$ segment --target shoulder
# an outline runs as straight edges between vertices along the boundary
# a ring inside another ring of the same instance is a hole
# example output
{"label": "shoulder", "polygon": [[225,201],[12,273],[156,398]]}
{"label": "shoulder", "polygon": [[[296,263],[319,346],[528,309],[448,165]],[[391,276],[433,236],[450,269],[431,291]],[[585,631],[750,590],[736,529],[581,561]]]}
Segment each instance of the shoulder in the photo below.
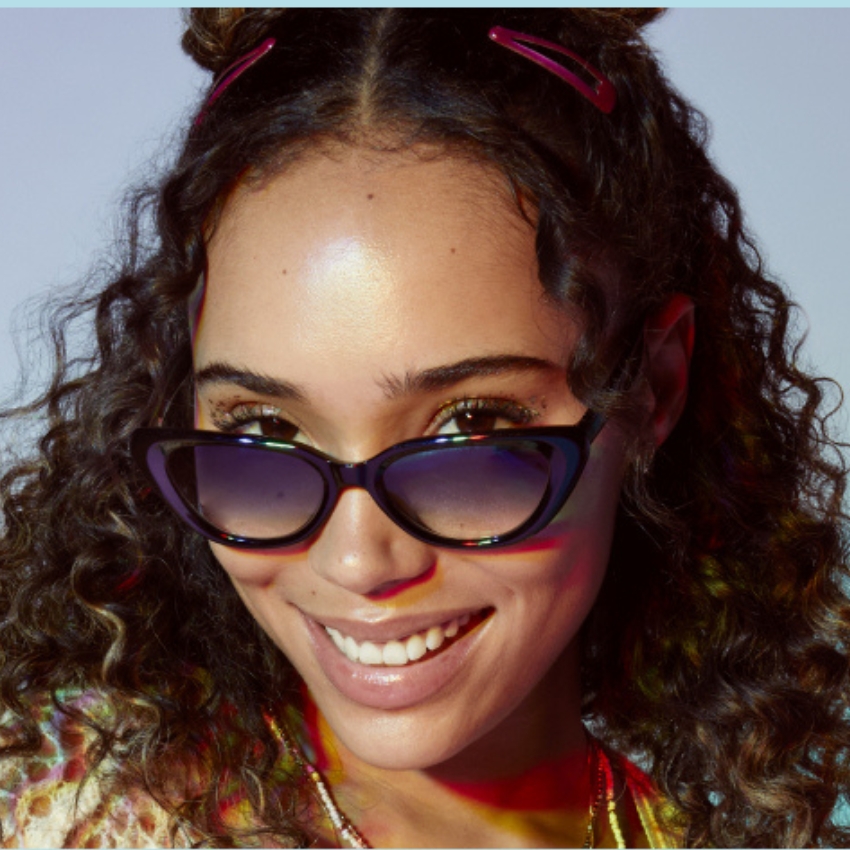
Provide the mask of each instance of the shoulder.
{"label": "shoulder", "polygon": [[[119,782],[115,762],[107,758],[87,775],[88,751],[95,734],[71,715],[56,710],[50,698],[45,696],[33,705],[42,739],[41,749],[33,755],[0,758],[0,824],[2,828],[2,846],[76,847],[151,847],[184,846],[190,842],[181,831],[173,829],[172,818],[155,800],[138,788],[129,788]],[[98,711],[98,700],[105,706],[105,701],[92,691],[74,697],[68,704],[75,708]],[[0,728],[8,734],[13,725],[8,715],[0,719]]]}

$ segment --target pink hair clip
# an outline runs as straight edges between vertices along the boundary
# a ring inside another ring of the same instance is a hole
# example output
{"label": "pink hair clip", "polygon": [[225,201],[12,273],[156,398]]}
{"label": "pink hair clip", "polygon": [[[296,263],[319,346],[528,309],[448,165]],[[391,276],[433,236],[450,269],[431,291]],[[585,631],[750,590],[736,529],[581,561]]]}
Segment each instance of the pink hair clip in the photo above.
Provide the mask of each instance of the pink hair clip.
{"label": "pink hair clip", "polygon": [[193,124],[197,127],[204,119],[212,105],[237,78],[252,66],[275,46],[276,40],[270,37],[265,40],[258,46],[237,60],[225,69],[220,76],[219,81],[208,98],[202,110]]}
{"label": "pink hair clip", "polygon": [[[559,44],[504,28],[497,25],[490,30],[489,37],[498,44],[523,56],[561,78],[597,107],[601,111],[607,114],[611,112],[616,102],[616,91],[611,81],[595,68],[576,54]],[[577,63],[597,81],[596,87],[592,87],[575,74],[545,55],[528,47],[525,43],[537,45],[569,57]]]}

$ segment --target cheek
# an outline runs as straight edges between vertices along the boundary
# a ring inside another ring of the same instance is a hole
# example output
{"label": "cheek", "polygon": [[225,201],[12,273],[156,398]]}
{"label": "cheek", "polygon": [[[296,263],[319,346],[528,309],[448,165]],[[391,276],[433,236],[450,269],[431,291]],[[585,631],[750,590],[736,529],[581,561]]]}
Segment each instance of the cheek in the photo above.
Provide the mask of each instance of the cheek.
{"label": "cheek", "polygon": [[524,623],[524,642],[533,653],[538,645],[544,654],[556,655],[573,640],[593,606],[606,572],[610,546],[610,540],[600,534],[601,528],[594,528],[589,535],[568,534],[561,539],[561,545],[544,552],[535,552],[536,557],[526,564],[525,574],[530,579],[516,587],[515,596],[519,617]]}
{"label": "cheek", "polygon": [[602,584],[609,561],[622,477],[622,466],[619,453],[602,452],[600,447],[599,455],[590,459],[581,480],[567,503],[549,527],[531,541],[518,574],[536,578],[516,587],[516,599],[525,599],[529,609],[537,612],[539,636],[545,635],[549,642],[567,642],[575,636],[594,603]]}
{"label": "cheek", "polygon": [[298,560],[289,553],[271,552],[250,552],[210,543],[211,549],[220,566],[227,574],[236,591],[251,615],[270,636],[277,641],[276,632],[287,619],[288,607],[281,602],[286,598],[286,584],[296,570]]}
{"label": "cheek", "polygon": [[298,645],[297,635],[301,620],[295,609],[288,602],[290,581],[297,581],[298,559],[288,553],[272,552],[248,552],[210,543],[214,555],[226,573],[247,610],[247,615],[251,616],[282,652],[292,659],[292,649]]}
{"label": "cheek", "polygon": [[291,547],[286,550],[243,550],[210,542],[210,548],[219,565],[228,573],[234,585],[258,589],[267,588],[271,585],[281,583],[304,564],[307,547],[303,546]]}
{"label": "cheek", "polygon": [[250,555],[217,544],[211,543],[210,547],[221,568],[227,573],[234,588],[251,615],[265,628],[262,615],[258,604],[262,595],[263,588],[268,588],[273,582],[273,572],[269,567],[263,568],[263,564]]}
{"label": "cheek", "polygon": [[277,560],[257,553],[243,551],[213,543],[209,543],[214,556],[220,565],[228,574],[231,580],[237,588],[260,588],[265,587],[273,583],[281,568]]}

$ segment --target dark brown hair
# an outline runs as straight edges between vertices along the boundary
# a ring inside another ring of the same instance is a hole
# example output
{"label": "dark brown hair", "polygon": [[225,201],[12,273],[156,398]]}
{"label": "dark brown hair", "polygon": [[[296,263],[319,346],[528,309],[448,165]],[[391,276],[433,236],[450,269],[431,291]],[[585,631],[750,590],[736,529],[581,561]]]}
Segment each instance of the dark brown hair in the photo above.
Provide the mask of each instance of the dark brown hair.
{"label": "dark brown hair", "polygon": [[[831,814],[848,787],[847,528],[842,503],[847,470],[826,429],[824,383],[799,369],[788,296],[764,274],[734,191],[706,158],[706,122],[670,85],[639,34],[652,10],[199,10],[193,11],[183,46],[203,66],[216,74],[271,34],[278,43],[188,128],[178,160],[159,186],[134,200],[125,264],[101,292],[65,311],[57,326],[59,362],[51,387],[27,411],[48,415],[38,451],[6,472],[0,485],[5,524],[0,552],[0,698],[24,724],[7,753],[34,752],[40,736],[27,707],[34,694],[50,693],[61,707],[72,689],[98,687],[114,707],[112,723],[88,717],[105,751],[120,755],[125,771],[217,844],[243,840],[222,814],[221,799],[234,794],[250,803],[258,826],[283,840],[302,841],[296,781],[281,777],[277,749],[261,716],[262,705],[289,701],[299,683],[291,666],[248,615],[206,545],[180,527],[147,489],[127,450],[132,429],[153,422],[192,367],[185,303],[205,265],[205,239],[225,198],[239,181],[273,173],[321,141],[388,149],[435,145],[448,156],[472,157],[498,168],[536,232],[540,278],[550,298],[582,310],[587,329],[569,368],[570,387],[589,405],[629,422],[629,389],[611,390],[603,379],[639,343],[645,318],[677,291],[696,303],[697,333],[688,406],[672,437],[654,454],[636,440],[605,587],[583,634],[585,712],[599,736],[643,763],[676,810],[687,846],[837,846],[849,838]],[[617,90],[617,106],[606,116],[552,74],[490,42],[486,34],[496,24],[564,44],[608,75]],[[94,316],[97,350],[83,363],[62,359],[62,322],[90,310]],[[615,297],[594,274],[602,262],[619,273]],[[180,390],[167,415],[176,424],[190,407]]]}

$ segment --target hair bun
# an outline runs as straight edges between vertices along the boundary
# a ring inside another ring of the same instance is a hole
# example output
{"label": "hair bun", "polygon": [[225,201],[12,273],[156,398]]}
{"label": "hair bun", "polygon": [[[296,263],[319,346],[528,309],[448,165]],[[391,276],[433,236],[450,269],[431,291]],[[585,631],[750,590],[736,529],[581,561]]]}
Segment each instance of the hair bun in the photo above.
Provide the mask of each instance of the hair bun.
{"label": "hair bun", "polygon": [[280,8],[204,8],[192,8],[184,14],[185,30],[181,42],[183,50],[199,65],[217,75],[234,61],[261,41],[273,23],[286,11]]}
{"label": "hair bun", "polygon": [[[235,61],[262,41],[272,27],[287,10],[280,8],[204,8],[192,8],[184,16],[186,28],[182,38],[182,48],[199,65],[217,75]],[[578,8],[570,10],[567,19],[580,22],[592,32],[615,41],[630,40],[641,29],[659,17],[665,10],[658,8]],[[551,19],[552,12],[541,13]]]}
{"label": "hair bun", "polygon": [[580,7],[569,10],[568,19],[579,22],[588,28],[588,32],[594,32],[604,40],[612,42],[628,42],[635,38],[643,28],[660,17],[666,10],[662,8],[588,8]]}
{"label": "hair bun", "polygon": [[610,9],[611,12],[616,14],[623,19],[630,22],[633,27],[637,29],[641,29],[656,20],[666,12],[666,8],[631,8]]}

